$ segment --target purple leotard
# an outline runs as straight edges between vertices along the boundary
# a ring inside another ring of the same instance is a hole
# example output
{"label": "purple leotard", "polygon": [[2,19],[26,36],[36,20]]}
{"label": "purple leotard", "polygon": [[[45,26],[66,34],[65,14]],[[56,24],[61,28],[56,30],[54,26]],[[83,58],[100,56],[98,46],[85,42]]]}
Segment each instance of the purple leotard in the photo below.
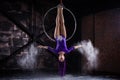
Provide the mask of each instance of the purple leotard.
{"label": "purple leotard", "polygon": [[66,42],[66,38],[63,36],[59,36],[61,37],[57,37],[56,40],[56,48],[54,50],[52,47],[48,46],[48,50],[54,53],[59,53],[57,52],[64,51],[66,53],[68,53],[72,51],[73,49],[74,51],[74,47],[73,46],[69,48],[67,48]]}
{"label": "purple leotard", "polygon": [[[48,45],[48,50],[54,53],[58,54],[58,52],[63,51],[66,53],[68,53],[73,50],[74,50],[74,47],[73,46],[69,48],[67,48],[66,42],[66,38],[64,36],[60,36],[56,38],[56,48],[55,49],[49,46]],[[64,76],[66,71],[66,61],[62,62],[59,61],[59,66],[58,64],[59,68],[59,74],[62,76]]]}

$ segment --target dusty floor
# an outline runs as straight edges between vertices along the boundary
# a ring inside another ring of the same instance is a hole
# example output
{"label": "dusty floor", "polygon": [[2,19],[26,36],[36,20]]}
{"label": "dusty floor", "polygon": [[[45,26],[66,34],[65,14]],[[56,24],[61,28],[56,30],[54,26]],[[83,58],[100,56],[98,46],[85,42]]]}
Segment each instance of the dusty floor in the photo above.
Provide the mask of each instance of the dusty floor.
{"label": "dusty floor", "polygon": [[111,76],[106,76],[108,75],[104,76],[103,75],[101,76],[102,75],[96,76],[85,75],[77,74],[67,74],[63,77],[60,77],[57,73],[51,72],[35,72],[37,71],[30,72],[32,71],[28,72],[30,71],[24,72],[18,72],[20,71],[14,72],[16,71],[12,72],[6,72],[2,71],[0,74],[0,80],[120,80],[120,78],[119,77]]}

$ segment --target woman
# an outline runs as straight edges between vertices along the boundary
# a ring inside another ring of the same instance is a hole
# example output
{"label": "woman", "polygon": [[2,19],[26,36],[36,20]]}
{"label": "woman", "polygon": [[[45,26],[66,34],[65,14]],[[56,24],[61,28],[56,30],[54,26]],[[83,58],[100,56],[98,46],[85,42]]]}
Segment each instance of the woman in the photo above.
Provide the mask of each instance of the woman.
{"label": "woman", "polygon": [[49,46],[43,46],[41,45],[37,47],[47,49],[50,51],[54,53],[58,54],[59,66],[59,72],[61,76],[64,76],[65,74],[66,67],[66,63],[64,54],[66,54],[72,51],[73,50],[81,47],[81,45],[75,46],[73,46],[69,48],[67,48],[66,41],[67,33],[66,35],[66,30],[64,22],[63,10],[63,6],[61,5],[62,4],[58,5],[57,9],[56,24],[55,30],[54,33],[54,37],[56,41],[56,48],[55,49]]}

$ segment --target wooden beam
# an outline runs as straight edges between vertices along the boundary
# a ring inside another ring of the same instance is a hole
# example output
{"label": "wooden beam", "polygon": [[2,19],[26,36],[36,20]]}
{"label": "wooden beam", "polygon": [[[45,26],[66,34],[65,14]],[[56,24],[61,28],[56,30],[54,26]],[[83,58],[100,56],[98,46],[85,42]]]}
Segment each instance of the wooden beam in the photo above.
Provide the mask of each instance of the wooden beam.
{"label": "wooden beam", "polygon": [[18,54],[20,53],[18,52],[20,52],[25,48],[34,42],[32,40],[30,41],[25,45],[13,52],[12,52],[10,56],[8,56],[5,58],[1,60],[0,61],[0,67],[5,65],[10,59],[14,57]]}
{"label": "wooden beam", "polygon": [[28,30],[22,23],[21,24],[19,20],[18,22],[18,20],[14,18],[15,17],[11,15],[2,9],[0,7],[0,13],[9,20],[17,26],[15,27],[17,27],[23,31],[30,37],[32,37],[32,35],[30,31],[29,32],[29,28]]}

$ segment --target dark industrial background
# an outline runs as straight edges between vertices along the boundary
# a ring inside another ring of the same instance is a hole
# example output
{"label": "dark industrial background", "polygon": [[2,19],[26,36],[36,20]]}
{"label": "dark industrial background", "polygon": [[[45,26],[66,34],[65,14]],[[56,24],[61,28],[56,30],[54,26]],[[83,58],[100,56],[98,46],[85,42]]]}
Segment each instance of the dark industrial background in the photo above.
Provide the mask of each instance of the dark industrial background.
{"label": "dark industrial background", "polygon": [[[67,42],[68,46],[74,45],[76,43],[81,41],[82,40],[86,40],[90,39],[97,48],[99,48],[100,52],[98,58],[99,67],[95,70],[96,75],[97,73],[104,74],[120,74],[120,68],[119,70],[120,65],[119,60],[120,62],[120,51],[119,47],[120,43],[120,12],[120,3],[114,1],[96,0],[97,1],[91,0],[63,0],[63,3],[65,7],[72,11],[76,18],[77,22],[77,28],[75,33],[73,37],[68,41]],[[19,54],[24,53],[28,46],[34,42],[36,43],[36,46],[40,44],[45,45],[50,45],[55,48],[55,42],[54,42],[47,38],[43,31],[42,24],[43,26],[43,17],[47,10],[58,5],[59,4],[59,0],[7,0],[1,0],[0,5],[0,69],[1,71],[14,70],[22,70],[20,66],[16,63],[17,59],[21,57]],[[57,63],[56,59],[53,55],[49,54],[50,52],[46,50],[44,50],[41,55],[40,53],[37,60],[37,66],[36,70],[40,70],[42,69],[47,70],[51,70],[53,71],[57,69]],[[76,51],[72,51],[71,54],[67,55],[67,71],[70,73],[82,73],[81,69],[84,61],[85,61],[81,55]],[[46,26],[46,30],[50,35],[52,38],[55,24],[53,21],[55,18],[56,14],[51,13],[49,17],[47,18],[48,20],[48,26]],[[71,19],[67,18],[65,13],[65,17],[68,37],[71,35],[74,29],[74,23],[68,22],[69,20],[73,21]]]}

